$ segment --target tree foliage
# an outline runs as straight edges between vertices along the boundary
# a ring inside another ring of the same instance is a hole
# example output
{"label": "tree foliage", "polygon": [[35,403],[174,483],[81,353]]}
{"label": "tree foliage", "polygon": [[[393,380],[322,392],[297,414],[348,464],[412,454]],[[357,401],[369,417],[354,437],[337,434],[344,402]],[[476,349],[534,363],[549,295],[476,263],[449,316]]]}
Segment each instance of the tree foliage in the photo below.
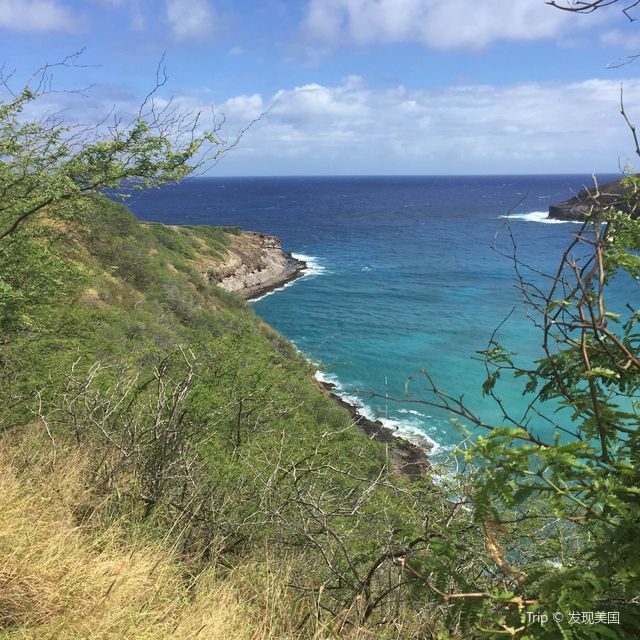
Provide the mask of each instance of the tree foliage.
{"label": "tree foliage", "polygon": [[[47,65],[34,74],[24,87],[14,93],[7,77],[0,77],[0,85],[4,90],[5,98],[0,107],[0,242],[15,233],[19,227],[47,208],[59,217],[84,195],[106,188],[119,189],[123,187],[148,188],[184,178],[197,166],[221,154],[223,145],[216,131],[200,131],[200,114],[181,112],[170,105],[158,106],[154,96],[167,80],[161,62],[155,86],[141,105],[136,116],[129,123],[112,113],[101,122],[89,127],[67,125],[57,114],[45,113],[43,117],[29,118],[28,111],[51,92],[52,70],[56,65]],[[59,64],[66,66],[76,63],[76,54]]]}

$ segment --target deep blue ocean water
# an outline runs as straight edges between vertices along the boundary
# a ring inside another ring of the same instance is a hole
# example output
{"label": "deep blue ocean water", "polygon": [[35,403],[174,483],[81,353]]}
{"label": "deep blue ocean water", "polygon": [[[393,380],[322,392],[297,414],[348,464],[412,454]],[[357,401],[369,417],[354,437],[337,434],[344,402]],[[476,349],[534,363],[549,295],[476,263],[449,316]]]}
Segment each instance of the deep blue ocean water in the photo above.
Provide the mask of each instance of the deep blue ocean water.
{"label": "deep blue ocean water", "polygon": [[[593,184],[589,175],[554,176],[207,178],[190,179],[179,185],[136,195],[128,203],[138,218],[172,224],[206,224],[236,226],[280,236],[285,249],[307,257],[312,268],[306,277],[253,303],[257,313],[289,339],[320,368],[324,377],[337,383],[341,393],[362,407],[365,412],[405,431],[428,436],[444,453],[462,438],[445,411],[416,404],[405,404],[372,397],[365,390],[403,397],[407,379],[421,369],[427,369],[441,387],[457,395],[464,393],[470,405],[487,421],[500,421],[500,409],[480,395],[485,367],[472,356],[485,347],[495,327],[516,307],[498,334],[498,339],[529,362],[540,356],[540,336],[524,313],[511,262],[492,249],[495,241],[501,249],[510,250],[504,215],[512,213],[509,223],[517,243],[520,258],[547,272],[554,270],[576,224],[543,222],[549,204],[569,198],[583,186]],[[519,385],[504,379],[499,389],[514,412],[525,406]],[[621,303],[638,295],[634,284],[616,282],[615,298]],[[412,399],[426,397],[420,375],[408,387]]]}

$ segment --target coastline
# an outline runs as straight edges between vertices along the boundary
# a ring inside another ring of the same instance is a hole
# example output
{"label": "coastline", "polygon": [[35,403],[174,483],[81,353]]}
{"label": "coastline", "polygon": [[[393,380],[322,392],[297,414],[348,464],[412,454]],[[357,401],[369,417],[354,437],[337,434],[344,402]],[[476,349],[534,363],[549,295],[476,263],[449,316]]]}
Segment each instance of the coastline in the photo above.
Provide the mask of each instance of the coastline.
{"label": "coastline", "polygon": [[[548,209],[548,219],[567,222],[579,222],[583,223],[595,212],[612,208],[630,214],[633,219],[639,216],[632,205],[633,196],[637,197],[637,189],[631,188],[624,177],[599,185],[595,181],[593,186],[585,186],[572,198],[550,205]],[[628,177],[638,177],[640,174],[634,174]]]}
{"label": "coastline", "polygon": [[379,420],[373,420],[365,416],[353,405],[336,393],[336,384],[316,379],[321,389],[339,405],[349,411],[355,424],[371,439],[387,444],[391,470],[396,473],[414,480],[424,475],[431,466],[427,449],[397,434],[390,428],[386,426]]}
{"label": "coastline", "polygon": [[254,301],[276,290],[283,288],[288,284],[304,276],[307,272],[309,267],[308,263],[295,257],[290,252],[282,252],[289,263],[289,268],[277,276],[261,284],[257,285],[247,292],[238,292],[248,301]]}
{"label": "coastline", "polygon": [[200,260],[199,269],[208,280],[224,290],[236,293],[248,300],[258,298],[273,290],[283,287],[289,282],[303,275],[307,267],[307,263],[294,257],[291,253],[283,251],[280,239],[263,233],[244,231],[238,234],[230,236],[230,244],[223,259]]}
{"label": "coastline", "polygon": [[[219,265],[216,275],[217,286],[241,295],[246,301],[255,301],[272,292],[283,288],[294,281],[315,272],[316,267],[312,258],[283,251],[279,238],[251,232],[243,232],[244,239],[250,242],[249,246],[235,247],[229,252],[227,264]],[[391,472],[414,480],[424,475],[431,466],[429,459],[429,449],[401,436],[380,421],[365,416],[360,410],[337,393],[337,386],[332,382],[316,379],[316,384],[335,402],[350,413],[354,424],[362,430],[367,437],[386,444]],[[209,271],[209,278],[214,275]]]}

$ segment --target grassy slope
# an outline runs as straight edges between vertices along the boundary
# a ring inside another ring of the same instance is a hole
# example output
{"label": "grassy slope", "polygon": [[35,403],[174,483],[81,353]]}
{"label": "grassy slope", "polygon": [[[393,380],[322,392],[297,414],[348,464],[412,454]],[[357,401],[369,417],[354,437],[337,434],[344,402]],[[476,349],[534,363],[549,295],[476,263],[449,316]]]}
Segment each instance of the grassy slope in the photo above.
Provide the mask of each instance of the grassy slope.
{"label": "grassy slope", "polygon": [[[12,637],[170,637],[166,630],[184,618],[183,637],[197,637],[196,630],[208,624],[206,637],[290,637],[282,618],[307,620],[295,612],[305,601],[279,592],[291,565],[307,564],[300,580],[313,590],[326,579],[317,545],[310,544],[298,497],[320,501],[329,512],[331,525],[316,535],[328,544],[335,569],[349,575],[354,562],[362,567],[388,544],[395,544],[399,524],[416,515],[401,494],[385,487],[366,488],[383,470],[386,450],[353,427],[349,416],[315,386],[310,367],[288,342],[258,319],[242,299],[211,286],[196,269],[197,260],[223,255],[230,229],[176,227],[140,223],[123,207],[100,198],[84,204],[83,220],[40,224],[12,240],[0,254],[0,266],[5,275],[0,353],[0,422],[7,451],[50,450],[48,464],[16,464],[14,454],[3,453],[2,545],[12,550],[0,568],[0,579],[8,583],[0,626]],[[255,576],[269,576],[272,562],[279,567],[269,591],[245,581],[247,565]],[[200,576],[206,587],[193,590],[193,576]],[[213,621],[208,605],[226,612]],[[296,475],[300,464],[316,470]],[[337,599],[347,583],[338,579]],[[266,602],[278,591],[279,605]],[[352,504],[364,515],[354,520]],[[217,576],[215,567],[223,567],[224,581]],[[87,633],[95,624],[106,631]]]}
{"label": "grassy slope", "polygon": [[209,638],[231,640],[287,637],[292,631],[289,621],[294,615],[296,605],[286,594],[283,581],[287,574],[281,570],[278,576],[268,570],[268,565],[243,564],[221,577],[213,566],[192,579],[185,580],[175,547],[162,541],[154,542],[142,537],[132,538],[126,524],[118,522],[91,534],[78,525],[74,508],[90,496],[85,477],[88,456],[80,450],[70,453],[52,465],[52,453],[37,435],[30,433],[26,441],[32,446],[3,446],[0,452],[0,638],[141,638],[150,639],[177,638]]}

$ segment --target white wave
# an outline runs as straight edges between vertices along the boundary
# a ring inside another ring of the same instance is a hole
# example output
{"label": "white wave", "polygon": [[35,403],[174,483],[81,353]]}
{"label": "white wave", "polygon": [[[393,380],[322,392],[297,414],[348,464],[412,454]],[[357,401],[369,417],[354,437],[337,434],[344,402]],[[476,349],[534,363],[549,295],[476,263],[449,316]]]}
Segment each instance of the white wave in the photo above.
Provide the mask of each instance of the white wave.
{"label": "white wave", "polygon": [[425,432],[421,427],[422,421],[414,422],[410,420],[400,420],[389,418],[384,418],[376,417],[382,424],[393,431],[399,436],[426,450],[430,457],[438,454],[441,448],[439,444],[428,435]]}
{"label": "white wave", "polygon": [[326,266],[322,264],[319,258],[313,256],[309,256],[304,254],[292,253],[292,257],[298,260],[305,262],[307,266],[302,277],[307,277],[316,275],[320,275],[326,272]]}
{"label": "white wave", "polygon": [[[339,385],[339,381],[336,375],[323,372],[318,368],[315,373],[315,377],[318,381],[335,385],[337,389]],[[319,366],[315,363],[311,363],[316,367]]]}
{"label": "white wave", "polygon": [[252,303],[262,300],[268,296],[278,292],[295,284],[300,280],[311,276],[320,275],[326,272],[326,267],[322,264],[320,262],[318,258],[301,254],[295,254],[291,253],[292,257],[298,260],[304,261],[307,265],[301,276],[265,293],[257,298],[253,298],[249,301]]}
{"label": "white wave", "polygon": [[403,414],[413,415],[421,418],[430,418],[431,416],[426,415],[418,411],[409,409],[401,409],[397,412]]}
{"label": "white wave", "polygon": [[342,392],[337,394],[346,402],[354,407],[366,418],[370,420],[376,420],[377,418],[375,413],[372,408],[364,404],[357,396],[351,395],[347,393]]}
{"label": "white wave", "polygon": [[530,222],[535,222],[547,224],[560,224],[573,223],[582,224],[582,221],[574,221],[550,219],[548,216],[548,212],[544,211],[532,211],[534,212],[516,214],[504,215],[498,216],[502,219],[507,219],[520,220]]}
{"label": "white wave", "polygon": [[267,297],[284,289],[294,285],[300,278],[292,280],[276,288],[271,290],[256,298],[252,298],[248,301],[251,303],[254,303],[263,299]]}
{"label": "white wave", "polygon": [[[403,419],[383,418],[371,407],[363,402],[359,397],[341,391],[342,386],[339,380],[335,375],[317,370],[315,374],[316,379],[323,382],[328,382],[335,385],[334,392],[343,400],[352,406],[363,416],[372,421],[378,421],[399,436],[426,450],[430,456],[437,455],[442,449],[441,445],[426,434],[423,428],[424,423],[422,419],[418,419],[414,417]],[[400,410],[399,413],[408,413],[425,418],[424,414],[410,410]]]}

